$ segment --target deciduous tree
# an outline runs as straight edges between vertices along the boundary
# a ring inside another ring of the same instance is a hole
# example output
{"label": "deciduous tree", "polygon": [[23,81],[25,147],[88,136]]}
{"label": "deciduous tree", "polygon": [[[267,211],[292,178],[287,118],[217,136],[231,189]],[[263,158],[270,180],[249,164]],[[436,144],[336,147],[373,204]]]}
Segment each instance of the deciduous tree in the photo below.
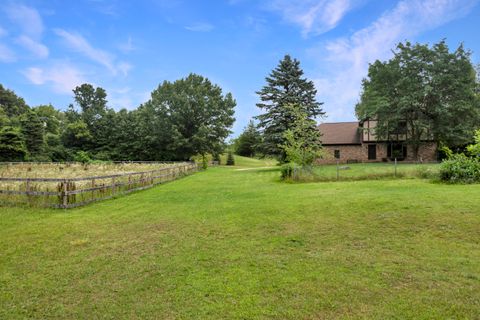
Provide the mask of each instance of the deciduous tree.
{"label": "deciduous tree", "polygon": [[407,136],[407,143],[412,145],[415,157],[418,157],[418,151],[423,139],[433,138],[438,142],[452,147],[465,144],[469,142],[474,131],[480,122],[480,108],[477,83],[475,71],[470,59],[470,52],[466,51],[461,44],[454,52],[450,52],[444,40],[430,47],[424,44],[412,44],[408,42],[398,44],[393,58],[386,62],[376,61],[369,67],[368,78],[363,81],[363,90],[360,101],[356,108],[357,117],[362,120],[371,117],[378,119],[377,135],[388,139],[391,133],[399,130],[402,124],[406,122]]}

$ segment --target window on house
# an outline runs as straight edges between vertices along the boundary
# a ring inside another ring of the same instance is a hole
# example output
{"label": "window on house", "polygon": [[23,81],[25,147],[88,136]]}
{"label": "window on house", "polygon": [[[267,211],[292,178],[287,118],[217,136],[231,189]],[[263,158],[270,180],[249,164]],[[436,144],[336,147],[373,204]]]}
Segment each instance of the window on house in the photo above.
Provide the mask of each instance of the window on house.
{"label": "window on house", "polygon": [[400,121],[390,130],[391,134],[398,134],[400,135],[407,134],[407,122],[405,121]]}
{"label": "window on house", "polygon": [[334,150],[334,157],[337,159],[341,158],[340,157],[340,150]]}

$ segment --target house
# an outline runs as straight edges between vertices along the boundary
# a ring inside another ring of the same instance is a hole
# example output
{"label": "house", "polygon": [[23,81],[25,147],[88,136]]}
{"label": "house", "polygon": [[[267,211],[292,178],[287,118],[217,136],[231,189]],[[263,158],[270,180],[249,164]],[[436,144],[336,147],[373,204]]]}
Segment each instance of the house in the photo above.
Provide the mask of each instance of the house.
{"label": "house", "polygon": [[[318,127],[322,135],[322,144],[324,148],[325,154],[322,159],[318,159],[318,163],[334,163],[338,160],[341,163],[370,162],[392,161],[396,158],[400,161],[416,161],[412,146],[405,143],[407,131],[406,125],[390,135],[389,139],[377,139],[375,134],[376,120],[368,119],[364,121],[329,123],[322,123]],[[418,160],[424,162],[432,162],[437,161],[437,144],[430,138],[426,138],[421,145],[418,154]]]}

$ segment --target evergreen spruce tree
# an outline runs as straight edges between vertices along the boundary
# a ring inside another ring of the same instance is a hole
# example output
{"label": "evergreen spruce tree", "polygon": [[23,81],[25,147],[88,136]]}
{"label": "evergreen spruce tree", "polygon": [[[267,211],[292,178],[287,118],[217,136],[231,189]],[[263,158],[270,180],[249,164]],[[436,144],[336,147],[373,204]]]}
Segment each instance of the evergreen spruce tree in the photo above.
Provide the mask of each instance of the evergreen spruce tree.
{"label": "evergreen spruce tree", "polygon": [[27,153],[27,150],[21,133],[19,129],[10,126],[6,126],[0,129],[0,161],[23,161]]}
{"label": "evergreen spruce tree", "polygon": [[27,112],[22,119],[22,132],[25,139],[26,146],[30,156],[39,156],[43,150],[44,144],[44,134],[45,128],[44,123],[36,113],[32,111]]}
{"label": "evergreen spruce tree", "polygon": [[234,157],[232,151],[228,151],[227,159],[226,161],[226,165],[233,165],[231,166],[235,165],[235,162]]}
{"label": "evergreen spruce tree", "polygon": [[[292,129],[292,124],[293,116],[286,105],[297,105],[305,115],[310,119],[314,120],[315,118],[325,116],[322,107],[323,103],[316,101],[316,90],[313,82],[303,77],[303,71],[300,67],[300,62],[286,55],[266,79],[267,84],[257,93],[262,101],[256,105],[266,112],[256,117],[259,121],[259,127],[263,132],[262,150],[265,154],[275,156],[283,163],[287,157],[281,146],[285,144],[285,138],[284,134],[287,130]],[[312,128],[312,130],[317,130],[317,128]]]}
{"label": "evergreen spruce tree", "polygon": [[252,157],[256,154],[258,147],[261,142],[261,136],[254,123],[253,120],[251,120],[240,136],[236,139],[234,145],[235,149],[235,153],[239,155],[248,157]]}

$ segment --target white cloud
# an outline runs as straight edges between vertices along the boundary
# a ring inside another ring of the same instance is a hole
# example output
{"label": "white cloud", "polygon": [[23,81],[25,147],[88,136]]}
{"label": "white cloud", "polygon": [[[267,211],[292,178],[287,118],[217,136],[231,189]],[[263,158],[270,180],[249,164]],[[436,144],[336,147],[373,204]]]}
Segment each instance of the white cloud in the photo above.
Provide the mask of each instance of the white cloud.
{"label": "white cloud", "polygon": [[350,37],[338,39],[328,42],[319,48],[311,50],[310,54],[327,66],[321,72],[327,75],[314,80],[317,86],[319,99],[325,102],[325,108],[329,117],[329,121],[350,120],[354,117],[354,105],[358,101],[361,87],[361,80],[367,75],[368,65],[377,59],[386,60],[392,56],[392,50],[397,43],[414,37],[421,33],[463,16],[471,10],[478,0],[405,0],[399,2],[393,9],[386,12],[378,19],[369,26],[354,33]]}
{"label": "white cloud", "polygon": [[[49,50],[45,45],[41,43],[41,38],[44,31],[44,27],[42,19],[40,15],[36,9],[20,4],[12,4],[4,8],[10,20],[22,30],[22,34],[16,38],[16,43],[22,46],[34,54],[37,58],[47,58],[49,54]],[[0,34],[3,32],[0,29]]]}
{"label": "white cloud", "polygon": [[46,46],[39,42],[34,40],[24,34],[16,39],[16,42],[21,45],[28,50],[33,53],[36,57],[41,58],[47,58],[49,54],[49,50]]}
{"label": "white cloud", "polygon": [[114,55],[106,51],[99,49],[93,47],[84,37],[79,34],[66,31],[62,29],[55,29],[54,32],[59,36],[64,39],[67,44],[73,49],[87,57],[93,61],[98,63],[102,65],[111,71],[114,76],[119,72],[126,76],[128,72],[132,67],[130,64],[123,62],[116,63]]}
{"label": "white cloud", "polygon": [[22,72],[29,81],[36,85],[50,85],[56,93],[65,94],[71,94],[74,88],[79,85],[86,82],[80,70],[73,66],[67,63],[55,63],[49,68],[30,67]]}
{"label": "white cloud", "polygon": [[133,46],[132,38],[133,37],[129,36],[127,41],[125,43],[121,43],[118,47],[123,53],[129,53],[135,50],[136,49],[134,45]]}
{"label": "white cloud", "polygon": [[84,37],[78,34],[74,33],[68,32],[62,29],[55,29],[54,32],[59,36],[64,39],[69,46],[73,49],[81,53],[92,60],[104,66],[109,69],[112,73],[116,74],[117,72],[116,68],[114,64],[114,57],[109,53],[103,50],[94,48]]}
{"label": "white cloud", "polygon": [[121,72],[123,76],[127,76],[129,72],[132,68],[133,67],[129,64],[125,62],[120,62],[117,67],[120,72]]}
{"label": "white cloud", "polygon": [[213,30],[214,28],[215,27],[211,24],[202,22],[203,23],[197,23],[189,26],[185,26],[185,29],[190,31],[199,32],[208,32]]}
{"label": "white cloud", "polygon": [[1,43],[0,44],[0,62],[2,62],[7,63],[16,61],[16,57],[14,52],[8,47],[5,45]]}
{"label": "white cloud", "polygon": [[303,0],[299,1],[283,0],[271,0],[269,4],[269,9],[280,13],[286,21],[299,25],[301,27],[303,36],[307,36],[310,34],[318,35],[326,32],[336,27],[341,20],[356,4],[349,0]]}
{"label": "white cloud", "polygon": [[36,9],[20,4],[12,4],[4,8],[9,18],[22,29],[24,33],[34,38],[39,38],[43,32],[44,28],[41,16]]}
{"label": "white cloud", "polygon": [[[16,59],[16,57],[14,53],[9,47],[5,45],[0,42],[0,62],[8,63],[9,62],[14,62]],[[0,38],[6,36],[7,34],[6,30],[4,30],[1,26],[0,29]]]}

